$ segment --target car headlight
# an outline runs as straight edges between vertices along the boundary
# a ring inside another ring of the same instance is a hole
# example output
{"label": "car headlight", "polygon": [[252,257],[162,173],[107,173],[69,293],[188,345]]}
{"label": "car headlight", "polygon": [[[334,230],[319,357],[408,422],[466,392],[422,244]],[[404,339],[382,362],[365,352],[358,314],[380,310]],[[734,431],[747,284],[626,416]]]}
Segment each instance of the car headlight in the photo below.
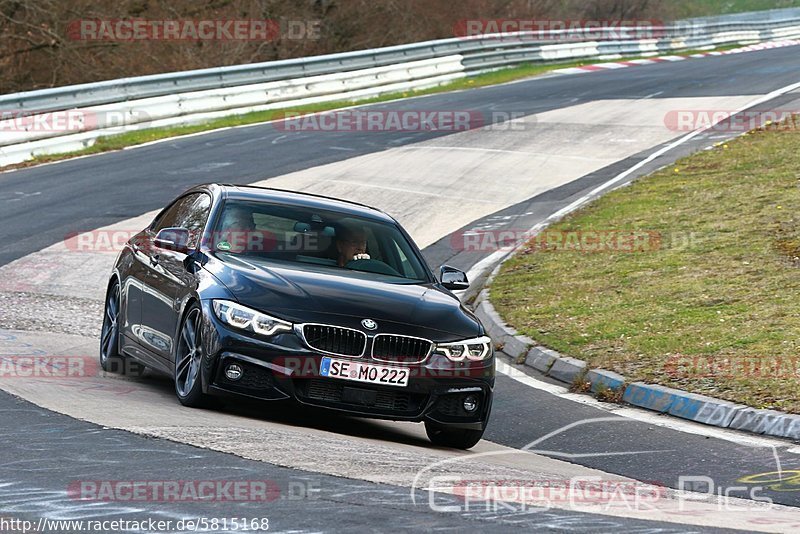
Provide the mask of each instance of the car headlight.
{"label": "car headlight", "polygon": [[271,336],[279,332],[292,330],[292,324],[288,322],[251,309],[234,302],[225,300],[213,300],[213,308],[216,315],[222,322],[236,328],[244,330],[248,330],[264,336]]}
{"label": "car headlight", "polygon": [[491,340],[487,335],[481,337],[455,342],[437,344],[435,351],[443,354],[449,359],[456,362],[460,362],[465,360],[478,361],[487,359],[492,354]]}

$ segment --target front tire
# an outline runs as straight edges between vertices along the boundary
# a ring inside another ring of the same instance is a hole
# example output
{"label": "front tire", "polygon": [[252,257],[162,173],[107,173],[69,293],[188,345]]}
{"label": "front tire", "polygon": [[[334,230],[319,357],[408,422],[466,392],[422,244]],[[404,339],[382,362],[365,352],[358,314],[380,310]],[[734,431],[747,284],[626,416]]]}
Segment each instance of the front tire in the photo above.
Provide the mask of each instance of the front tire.
{"label": "front tire", "polygon": [[476,445],[481,439],[485,430],[477,430],[453,428],[437,423],[425,421],[425,428],[429,439],[434,445],[455,448],[464,450],[469,449]]}
{"label": "front tire", "polygon": [[197,408],[204,407],[208,404],[208,396],[202,392],[201,378],[202,350],[201,328],[202,322],[202,310],[197,304],[193,304],[185,315],[181,325],[179,337],[176,344],[175,363],[175,389],[178,399],[184,406]]}
{"label": "front tire", "polygon": [[108,291],[104,311],[104,317],[101,331],[100,346],[100,364],[103,371],[119,374],[133,376],[140,376],[144,371],[145,367],[138,362],[126,357],[119,352],[119,345],[120,329],[119,324],[121,305],[120,287],[118,281],[114,281]]}

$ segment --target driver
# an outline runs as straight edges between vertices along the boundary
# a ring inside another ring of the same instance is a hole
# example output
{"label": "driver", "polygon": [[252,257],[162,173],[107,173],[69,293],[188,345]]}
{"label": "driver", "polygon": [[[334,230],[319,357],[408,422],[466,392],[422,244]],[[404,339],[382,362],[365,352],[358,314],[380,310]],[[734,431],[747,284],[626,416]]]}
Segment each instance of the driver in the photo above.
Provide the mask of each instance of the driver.
{"label": "driver", "polygon": [[242,206],[233,205],[226,208],[223,213],[217,243],[217,248],[224,250],[229,250],[235,252],[242,252],[253,244],[250,242],[256,237],[254,234],[256,227],[251,211]]}
{"label": "driver", "polygon": [[336,247],[338,255],[337,262],[339,267],[343,267],[349,262],[355,260],[370,259],[370,256],[366,253],[367,241],[367,236],[365,231],[362,227],[357,227],[342,225],[337,233],[336,240]]}

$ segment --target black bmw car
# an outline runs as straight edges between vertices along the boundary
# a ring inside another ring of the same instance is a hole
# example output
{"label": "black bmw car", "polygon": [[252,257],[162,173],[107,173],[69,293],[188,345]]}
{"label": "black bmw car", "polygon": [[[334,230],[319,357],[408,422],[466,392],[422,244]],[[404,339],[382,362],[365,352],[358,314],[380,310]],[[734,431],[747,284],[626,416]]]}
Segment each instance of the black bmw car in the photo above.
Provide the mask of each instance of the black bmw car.
{"label": "black bmw car", "polygon": [[148,227],[132,238],[118,256],[108,284],[100,352],[101,365],[106,371],[137,372],[145,366],[173,377],[178,400],[185,406],[202,407],[211,395],[242,396],[266,400],[293,399],[300,403],[365,417],[423,422],[433,444],[469,449],[480,440],[490,416],[495,364],[492,344],[479,320],[450,292],[468,287],[465,273],[443,265],[437,279],[404,229],[385,212],[359,204],[318,196],[258,187],[211,184],[192,188],[163,209]]}

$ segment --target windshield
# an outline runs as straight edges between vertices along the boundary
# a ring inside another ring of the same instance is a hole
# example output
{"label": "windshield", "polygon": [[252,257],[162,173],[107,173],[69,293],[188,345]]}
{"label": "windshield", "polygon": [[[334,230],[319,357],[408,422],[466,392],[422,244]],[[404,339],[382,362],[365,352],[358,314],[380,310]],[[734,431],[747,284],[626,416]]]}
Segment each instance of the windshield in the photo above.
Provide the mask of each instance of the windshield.
{"label": "windshield", "polygon": [[227,200],[210,236],[209,246],[216,251],[257,260],[299,264],[321,270],[348,270],[372,274],[382,279],[403,279],[398,281],[427,281],[426,271],[413,247],[396,225],[336,212],[303,207],[244,201]]}

